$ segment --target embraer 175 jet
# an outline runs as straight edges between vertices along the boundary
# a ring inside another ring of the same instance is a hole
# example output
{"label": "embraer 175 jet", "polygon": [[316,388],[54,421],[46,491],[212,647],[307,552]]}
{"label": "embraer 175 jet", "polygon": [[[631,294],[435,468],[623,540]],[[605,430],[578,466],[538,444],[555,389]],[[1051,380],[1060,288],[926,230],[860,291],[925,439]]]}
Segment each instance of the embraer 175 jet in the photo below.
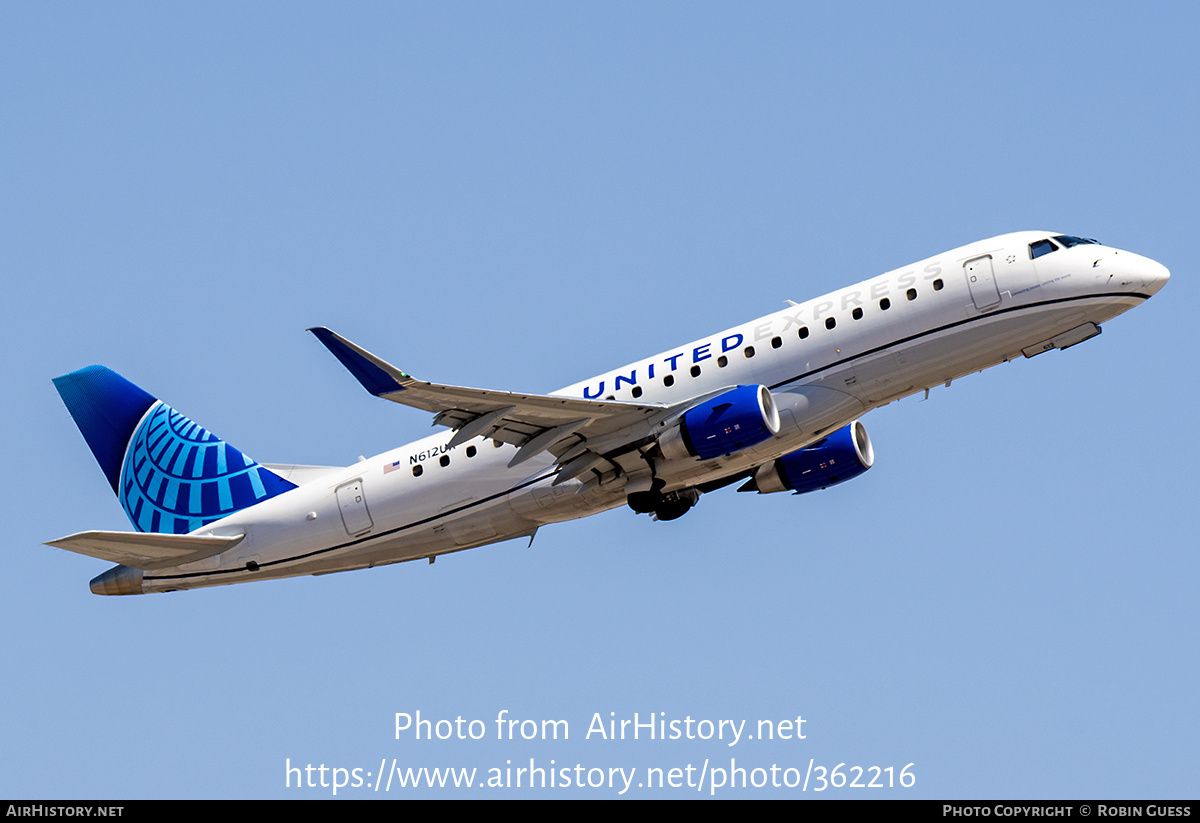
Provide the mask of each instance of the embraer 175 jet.
{"label": "embraer 175 jet", "polygon": [[53,380],[136,532],[86,531],[48,544],[120,564],[91,580],[91,591],[107,595],[141,594],[357,569],[424,558],[534,534],[542,526],[626,505],[667,521],[684,515],[704,493],[741,481],[739,491],[804,493],[859,476],[873,464],[873,447],[859,418],[877,406],[1007,361],[1072,346],[1101,333],[1100,324],[1142,303],[1165,285],[1170,273],[1154,260],[1077,237],[1046,232],[1021,232],[976,242],[574,384],[545,396],[424,383],[324,327],[310,330],[372,395],[434,413],[433,422],[450,429],[345,468],[260,464],[109,369],[94,365]]}

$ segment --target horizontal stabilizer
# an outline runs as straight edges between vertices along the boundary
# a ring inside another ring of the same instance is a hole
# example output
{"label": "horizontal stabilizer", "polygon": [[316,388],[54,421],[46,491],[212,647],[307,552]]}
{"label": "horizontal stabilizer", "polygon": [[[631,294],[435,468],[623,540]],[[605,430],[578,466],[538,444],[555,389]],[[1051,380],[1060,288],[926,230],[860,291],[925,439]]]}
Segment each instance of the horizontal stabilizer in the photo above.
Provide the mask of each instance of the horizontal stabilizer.
{"label": "horizontal stabilizer", "polygon": [[179,535],[160,533],[143,533],[100,531],[86,531],[48,542],[47,545],[132,567],[146,569],[181,565],[218,554],[236,545],[244,539],[244,535],[225,536],[203,535]]}

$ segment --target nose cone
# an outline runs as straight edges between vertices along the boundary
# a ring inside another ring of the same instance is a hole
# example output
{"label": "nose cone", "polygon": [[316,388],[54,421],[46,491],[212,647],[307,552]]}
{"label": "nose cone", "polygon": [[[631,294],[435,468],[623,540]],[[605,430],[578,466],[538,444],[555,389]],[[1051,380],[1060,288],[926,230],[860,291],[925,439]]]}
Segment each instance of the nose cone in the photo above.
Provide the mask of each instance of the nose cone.
{"label": "nose cone", "polygon": [[1146,258],[1142,268],[1142,275],[1145,287],[1151,295],[1155,294],[1165,286],[1170,276],[1169,270],[1161,264],[1155,261]]}
{"label": "nose cone", "polygon": [[1170,274],[1167,268],[1153,259],[1131,252],[1115,249],[1109,252],[1110,257],[1098,259],[1094,265],[1099,276],[1107,278],[1108,285],[1119,290],[1133,291],[1150,297],[1163,288],[1169,279]]}

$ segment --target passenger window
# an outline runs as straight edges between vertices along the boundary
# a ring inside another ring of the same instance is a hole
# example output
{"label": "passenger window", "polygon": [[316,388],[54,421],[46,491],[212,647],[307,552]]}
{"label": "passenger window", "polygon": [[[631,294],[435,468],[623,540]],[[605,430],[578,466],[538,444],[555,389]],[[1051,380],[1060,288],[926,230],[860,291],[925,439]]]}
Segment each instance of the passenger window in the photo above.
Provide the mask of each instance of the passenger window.
{"label": "passenger window", "polygon": [[475,446],[472,445],[467,447],[466,452],[467,457],[469,458],[473,457],[477,454],[477,450]]}
{"label": "passenger window", "polygon": [[691,377],[698,377],[701,373],[701,369],[699,365],[693,365],[690,370]]}
{"label": "passenger window", "polygon": [[638,398],[642,395],[643,391],[640,386],[635,386],[632,390],[632,395],[634,398]]}
{"label": "passenger window", "polygon": [[806,339],[809,335],[809,328],[802,326],[798,331],[798,337],[801,339]]}
{"label": "passenger window", "polygon": [[744,354],[746,358],[752,358],[755,353],[754,346],[749,346],[744,349]]}
{"label": "passenger window", "polygon": [[917,291],[913,288],[909,288],[906,293],[907,298],[910,302],[917,298]]}
{"label": "passenger window", "polygon": [[664,386],[669,387],[673,385],[674,379],[673,375],[668,374],[663,378],[663,382]]}
{"label": "passenger window", "polygon": [[447,467],[450,463],[450,459],[449,455],[443,455],[439,460],[440,465],[443,467]]}
{"label": "passenger window", "polygon": [[414,477],[420,477],[423,473],[423,467],[420,463],[412,467],[412,473]]}
{"label": "passenger window", "polygon": [[890,298],[882,298],[879,303],[880,309],[885,311],[890,308]]}
{"label": "passenger window", "polygon": [[938,278],[933,281],[933,289],[938,292],[944,288],[944,283],[942,279]]}
{"label": "passenger window", "polygon": [[836,325],[836,319],[832,317],[826,318],[825,324],[826,328],[830,330],[834,329]]}
{"label": "passenger window", "polygon": [[726,356],[722,355],[718,359],[718,364],[719,368],[725,368],[728,364],[728,360]]}
{"label": "passenger window", "polygon": [[857,307],[852,311],[852,316],[854,320],[860,320],[863,316],[863,311],[861,307]]}
{"label": "passenger window", "polygon": [[776,336],[772,338],[771,342],[772,348],[777,349],[781,347],[783,342],[781,337]]}

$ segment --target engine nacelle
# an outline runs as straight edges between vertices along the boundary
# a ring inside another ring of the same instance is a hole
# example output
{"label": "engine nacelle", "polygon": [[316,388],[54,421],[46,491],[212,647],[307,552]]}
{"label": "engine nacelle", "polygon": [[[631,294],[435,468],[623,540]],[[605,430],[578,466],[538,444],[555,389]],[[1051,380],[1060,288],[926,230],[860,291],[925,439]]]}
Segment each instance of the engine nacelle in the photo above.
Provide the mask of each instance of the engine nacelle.
{"label": "engine nacelle", "polygon": [[663,436],[659,442],[664,457],[669,460],[693,457],[708,459],[734,453],[762,442],[779,433],[780,417],[770,392],[764,385],[737,387],[701,403],[684,413],[678,426]]}
{"label": "engine nacelle", "polygon": [[859,421],[855,421],[816,443],[763,465],[757,470],[748,490],[755,490],[764,493],[793,490],[798,494],[830,487],[854,478],[871,468],[874,460],[873,447],[865,428]]}

